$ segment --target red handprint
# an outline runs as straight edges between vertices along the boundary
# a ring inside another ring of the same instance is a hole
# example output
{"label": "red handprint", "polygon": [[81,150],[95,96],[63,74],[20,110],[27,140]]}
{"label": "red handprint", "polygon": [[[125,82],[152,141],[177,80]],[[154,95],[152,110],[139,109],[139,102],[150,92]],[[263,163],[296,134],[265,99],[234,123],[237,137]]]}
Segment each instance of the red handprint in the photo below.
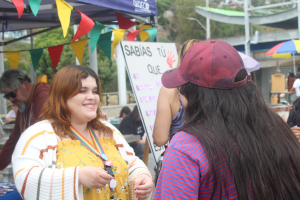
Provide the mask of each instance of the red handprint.
{"label": "red handprint", "polygon": [[173,53],[168,51],[167,59],[167,63],[171,69],[172,68],[174,67],[172,66],[173,64],[176,60],[174,59],[174,55],[171,54]]}

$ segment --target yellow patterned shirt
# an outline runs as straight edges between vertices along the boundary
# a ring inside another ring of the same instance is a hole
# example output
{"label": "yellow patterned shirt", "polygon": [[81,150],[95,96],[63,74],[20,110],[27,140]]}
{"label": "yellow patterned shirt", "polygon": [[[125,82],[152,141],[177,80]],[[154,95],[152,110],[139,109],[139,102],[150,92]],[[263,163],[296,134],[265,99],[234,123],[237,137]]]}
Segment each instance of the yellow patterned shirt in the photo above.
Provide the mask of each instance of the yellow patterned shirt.
{"label": "yellow patterned shirt", "polygon": [[[128,180],[128,168],[126,163],[119,153],[116,147],[116,143],[115,139],[111,138],[98,138],[106,155],[113,164],[112,170],[114,174],[117,184],[116,191],[112,192],[111,193],[109,185],[106,185],[106,187],[101,189],[91,189],[84,186],[83,190],[84,200],[106,200],[115,199],[130,200],[130,190]],[[79,140],[64,140],[57,143],[57,158],[56,165],[58,169],[78,166],[82,167],[87,166],[94,166],[104,168],[104,165],[102,159],[91,152],[87,148],[81,144]],[[92,142],[91,140],[88,142]]]}

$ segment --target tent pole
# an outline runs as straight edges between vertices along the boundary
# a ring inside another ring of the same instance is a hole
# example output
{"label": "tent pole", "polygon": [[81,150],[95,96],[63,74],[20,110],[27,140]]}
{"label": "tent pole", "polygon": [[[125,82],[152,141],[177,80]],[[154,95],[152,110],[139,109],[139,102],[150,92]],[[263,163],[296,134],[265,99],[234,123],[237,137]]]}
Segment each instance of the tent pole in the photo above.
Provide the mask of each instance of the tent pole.
{"label": "tent pole", "polygon": [[[150,20],[151,20],[152,27],[156,27],[157,21],[157,16],[150,16]],[[158,37],[158,36],[157,34],[154,40],[155,42],[159,42]]]}
{"label": "tent pole", "polygon": [[127,103],[126,85],[126,76],[125,61],[124,56],[122,51],[121,46],[119,43],[117,47],[116,46],[117,53],[116,51],[117,59],[117,65],[118,89],[118,95],[119,105],[126,105]]}
{"label": "tent pole", "polygon": [[[95,71],[95,72],[98,76],[98,72],[97,57],[97,49],[96,47],[94,51],[92,54],[91,47],[90,41],[92,40],[89,40],[89,47],[88,45],[89,52],[90,68]],[[89,31],[88,36],[90,39],[90,33]]]}
{"label": "tent pole", "polygon": [[[31,62],[30,67],[30,77],[33,84],[36,84],[36,73],[33,67],[33,65]],[[32,29],[30,29],[30,33],[31,37],[30,36],[31,49],[33,49],[33,40],[32,33]]]}
{"label": "tent pole", "polygon": [[294,75],[296,75],[296,71],[295,62],[295,56],[293,52],[293,63],[294,71]]}
{"label": "tent pole", "polygon": [[29,37],[33,37],[32,36],[40,34],[54,29],[62,27],[61,26],[60,24],[59,26],[51,27],[52,28],[45,29],[41,31],[35,32],[31,34],[23,36],[19,38],[14,39],[6,42],[0,42],[0,46],[8,45],[9,44],[17,41],[22,40]]}
{"label": "tent pole", "polygon": [[[76,34],[78,27],[78,26],[74,24],[73,27],[74,36]],[[80,64],[76,56],[75,57],[75,61],[76,65],[80,65]],[[77,39],[76,41],[78,41]],[[89,46],[90,46],[90,45],[89,44]]]}
{"label": "tent pole", "polygon": [[[127,102],[127,93],[126,82],[126,78],[127,74],[125,66],[126,64],[122,49],[121,48],[121,44],[119,44],[116,48],[116,53],[117,57],[116,62],[117,60],[117,69],[118,87],[118,97],[119,105],[125,105],[131,102]],[[130,28],[127,30],[136,30],[136,26],[134,26]],[[136,19],[133,20],[136,21]]]}
{"label": "tent pole", "polygon": [[[7,114],[7,110],[6,101],[2,96],[1,94],[0,99],[0,114],[5,114],[5,115]],[[4,71],[4,64],[3,53],[0,53],[0,75],[1,77]],[[3,31],[1,35],[0,33],[0,42],[2,42],[2,36],[4,33]],[[3,51],[3,46],[0,45],[0,51]]]}

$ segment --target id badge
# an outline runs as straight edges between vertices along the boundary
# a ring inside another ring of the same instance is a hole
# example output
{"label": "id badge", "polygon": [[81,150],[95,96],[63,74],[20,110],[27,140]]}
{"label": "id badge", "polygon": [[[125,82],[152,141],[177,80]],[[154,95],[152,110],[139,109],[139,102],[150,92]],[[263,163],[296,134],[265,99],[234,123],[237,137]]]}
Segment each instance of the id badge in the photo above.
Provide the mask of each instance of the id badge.
{"label": "id badge", "polygon": [[110,175],[114,177],[114,175],[112,171],[112,167],[108,166],[106,166],[105,169],[108,173]]}

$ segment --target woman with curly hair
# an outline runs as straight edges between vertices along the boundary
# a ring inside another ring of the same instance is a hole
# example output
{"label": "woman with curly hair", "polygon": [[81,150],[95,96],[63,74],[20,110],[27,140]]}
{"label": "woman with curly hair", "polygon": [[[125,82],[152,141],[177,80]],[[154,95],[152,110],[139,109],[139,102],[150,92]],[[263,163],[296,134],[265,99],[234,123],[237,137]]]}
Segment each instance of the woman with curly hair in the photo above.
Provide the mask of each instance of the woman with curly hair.
{"label": "woman with curly hair", "polygon": [[22,134],[15,149],[12,160],[14,174],[16,186],[23,199],[37,199],[41,198],[52,199],[83,199],[88,200],[99,199],[103,200],[118,199],[147,199],[153,187],[151,175],[142,161],[136,157],[133,151],[118,130],[108,123],[100,120],[101,112],[99,105],[101,98],[101,87],[99,78],[92,69],[81,66],[68,66],[59,70],[54,76],[50,88],[49,97],[43,108],[43,118],[47,119],[31,126]]}

